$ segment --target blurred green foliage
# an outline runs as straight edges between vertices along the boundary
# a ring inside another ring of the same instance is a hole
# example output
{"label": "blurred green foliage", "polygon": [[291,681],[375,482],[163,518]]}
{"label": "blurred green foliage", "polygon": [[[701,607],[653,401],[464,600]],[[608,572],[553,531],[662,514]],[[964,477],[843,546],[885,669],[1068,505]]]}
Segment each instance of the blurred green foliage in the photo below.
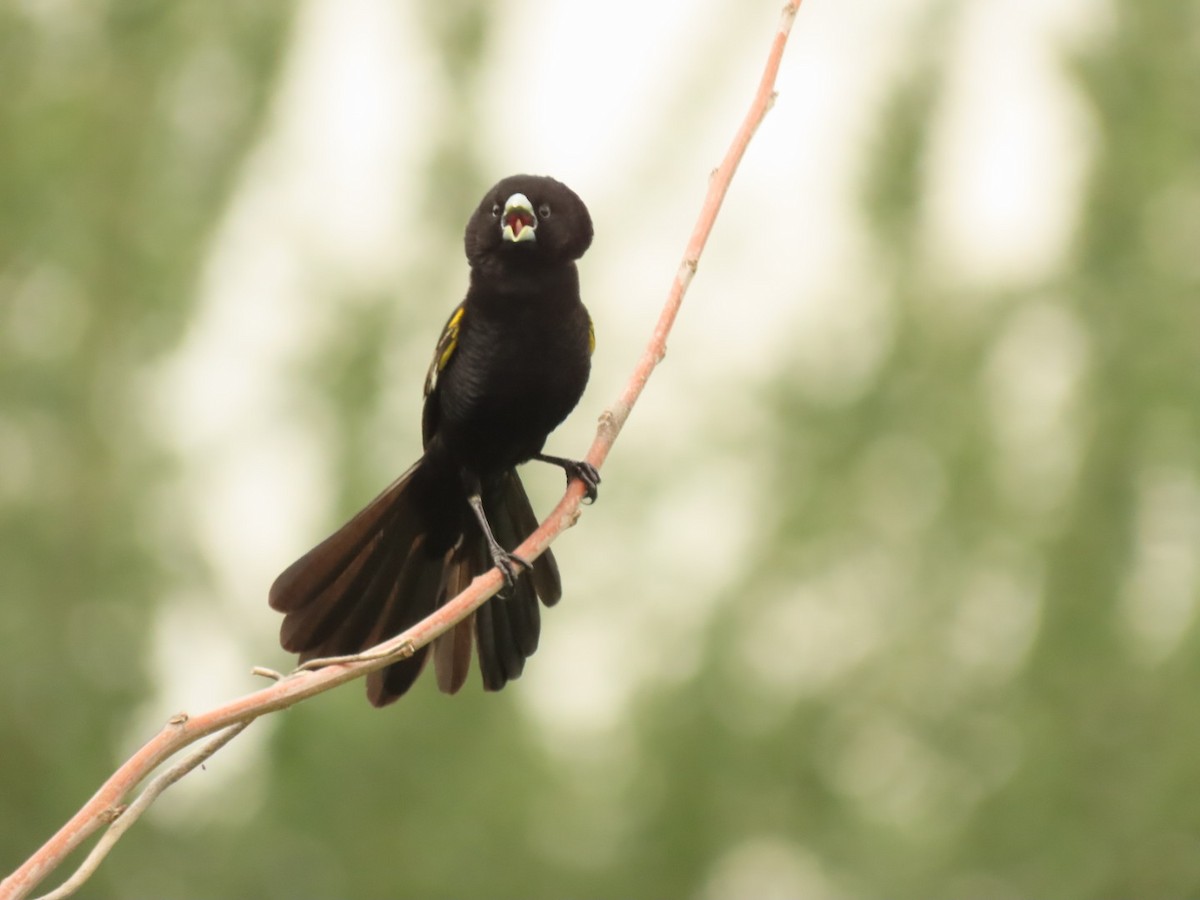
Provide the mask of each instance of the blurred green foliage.
{"label": "blurred green foliage", "polygon": [[[0,646],[0,855],[5,872],[62,824],[65,812],[91,794],[113,766],[132,708],[149,692],[144,667],[151,607],[173,575],[198,566],[187,546],[157,532],[156,487],[172,464],[155,446],[143,404],[147,365],[177,342],[187,321],[204,246],[242,155],[256,133],[286,34],[286,4],[224,2],[174,4],[113,0],[64,10],[37,3],[0,6],[0,459]],[[119,895],[115,882],[94,890]]]}
{"label": "blurred green foliage", "polygon": [[[786,368],[763,392],[772,416],[774,523],[709,627],[696,679],[640,695],[629,724],[630,758],[610,782],[580,792],[516,714],[511,694],[440,699],[422,690],[385,714],[365,714],[359,692],[346,689],[276,718],[266,768],[241,787],[254,801],[241,819],[141,822],[82,894],[91,897],[643,896],[1176,897],[1200,893],[1199,646],[1188,612],[1196,602],[1194,527],[1200,465],[1200,113],[1200,5],[1194,0],[1115,0],[1116,28],[1072,67],[1096,121],[1096,160],[1068,272],[1053,282],[972,300],[969,314],[923,261],[914,237],[929,171],[926,138],[944,80],[935,53],[894,87],[863,196],[886,281],[886,350],[864,389],[837,401],[816,395],[802,373]],[[152,606],[169,586],[205,577],[184,536],[158,533],[157,487],[174,467],[140,408],[148,365],[177,344],[190,316],[200,260],[243,157],[258,133],[289,30],[290,3],[109,1],[54,15],[28,3],[0,10],[0,639],[0,868],[8,871],[60,825],[118,761],[132,709],[148,694],[145,666]],[[427,313],[378,297],[355,303],[310,369],[315,395],[344,418],[334,454],[343,470],[346,511],[378,485],[365,461],[390,338]],[[429,5],[421,20],[439,54],[448,110],[420,202],[422,219],[455,232],[484,175],[470,139],[491,5]],[[1020,383],[1048,366],[1075,385],[1073,399],[1046,421],[1025,422]],[[409,294],[451,297],[461,277],[432,258],[411,272]]]}

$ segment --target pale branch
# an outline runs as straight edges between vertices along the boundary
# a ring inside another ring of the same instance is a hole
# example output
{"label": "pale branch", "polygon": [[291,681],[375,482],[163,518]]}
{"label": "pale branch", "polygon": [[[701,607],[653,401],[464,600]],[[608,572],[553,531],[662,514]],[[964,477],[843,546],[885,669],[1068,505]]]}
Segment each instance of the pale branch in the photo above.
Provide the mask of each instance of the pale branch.
{"label": "pale branch", "polygon": [[[167,787],[173,784],[222,747],[256,718],[292,705],[405,658],[464,619],[501,588],[502,578],[496,569],[477,577],[464,591],[414,627],[358,655],[310,661],[284,677],[268,669],[255,669],[256,673],[275,679],[272,685],[197,715],[178,714],[126,761],[51,839],[0,884],[0,900],[20,900],[36,887],[94,832],[107,825],[108,829],[70,879],[38,900],[56,900],[71,895],[87,880],[120,837]],[[585,459],[600,469],[656,365],[665,357],[666,342],[734,174],[753,135],[774,101],[774,84],[791,27],[802,0],[786,3],[755,97],[721,164],[712,172],[706,197],[653,333],[620,397],[601,415],[596,437]],[[578,519],[584,491],[583,484],[574,480],[556,507],[515,552],[527,559],[534,559]],[[128,807],[122,801],[157,767],[188,746],[218,732],[222,734],[152,780]]]}
{"label": "pale branch", "polygon": [[73,894],[87,881],[123,834],[133,825],[160,794],[195,768],[199,766],[249,726],[250,721],[244,721],[230,727],[213,738],[199,749],[151,780],[132,803],[123,808],[118,807],[113,811],[114,819],[83,862],[67,881],[54,890],[42,896],[36,900],[61,900]]}

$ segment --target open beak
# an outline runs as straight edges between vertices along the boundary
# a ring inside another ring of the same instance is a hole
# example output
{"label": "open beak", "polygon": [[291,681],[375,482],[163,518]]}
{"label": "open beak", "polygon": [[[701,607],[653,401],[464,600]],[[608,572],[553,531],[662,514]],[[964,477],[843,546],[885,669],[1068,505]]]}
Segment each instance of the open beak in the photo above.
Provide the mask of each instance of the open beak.
{"label": "open beak", "polygon": [[501,219],[502,227],[502,240],[515,243],[536,241],[537,218],[534,214],[532,204],[524,194],[516,193],[507,199]]}

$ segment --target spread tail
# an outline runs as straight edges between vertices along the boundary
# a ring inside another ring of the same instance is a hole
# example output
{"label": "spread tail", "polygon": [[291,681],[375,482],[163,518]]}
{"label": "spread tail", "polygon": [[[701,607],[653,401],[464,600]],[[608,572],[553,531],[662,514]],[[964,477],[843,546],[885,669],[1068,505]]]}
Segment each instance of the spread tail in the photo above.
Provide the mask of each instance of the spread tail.
{"label": "spread tail", "polygon": [[[457,477],[430,463],[427,456],[404,473],[357,515],[281,573],[270,589],[269,604],[285,615],[279,640],[286,650],[300,654],[301,660],[357,653],[395,635],[423,619],[493,566],[485,540],[471,515]],[[485,690],[498,690],[521,673],[526,659],[536,650],[540,631],[539,597],[549,607],[561,597],[561,582],[552,554],[547,550],[518,578],[510,596],[492,598],[470,617],[437,639],[432,646],[438,685],[446,693],[455,693],[465,682],[470,666],[472,620]],[[512,550],[536,528],[537,520],[516,471],[508,469],[484,483],[483,504],[496,538],[505,549]],[[401,697],[415,681],[425,664],[429,647],[422,647],[412,657],[368,675],[367,692],[371,704],[381,707]]]}

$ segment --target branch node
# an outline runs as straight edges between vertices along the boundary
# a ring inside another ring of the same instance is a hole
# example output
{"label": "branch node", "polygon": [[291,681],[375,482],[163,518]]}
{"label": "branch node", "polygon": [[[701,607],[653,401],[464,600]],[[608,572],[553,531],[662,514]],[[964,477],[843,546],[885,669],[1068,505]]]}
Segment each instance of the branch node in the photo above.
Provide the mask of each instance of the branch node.
{"label": "branch node", "polygon": [[180,712],[175,714],[168,719],[168,725],[180,726],[186,724],[190,718],[189,713],[180,711]]}
{"label": "branch node", "polygon": [[256,666],[251,669],[251,675],[261,676],[276,681],[282,680],[285,676],[281,673],[268,667]]}
{"label": "branch node", "polygon": [[128,804],[122,803],[103,810],[98,817],[102,824],[107,825],[117,820],[128,808]]}
{"label": "branch node", "polygon": [[604,410],[598,418],[598,433],[611,445],[620,430],[621,424],[627,415],[627,411],[623,416],[614,406]]}

